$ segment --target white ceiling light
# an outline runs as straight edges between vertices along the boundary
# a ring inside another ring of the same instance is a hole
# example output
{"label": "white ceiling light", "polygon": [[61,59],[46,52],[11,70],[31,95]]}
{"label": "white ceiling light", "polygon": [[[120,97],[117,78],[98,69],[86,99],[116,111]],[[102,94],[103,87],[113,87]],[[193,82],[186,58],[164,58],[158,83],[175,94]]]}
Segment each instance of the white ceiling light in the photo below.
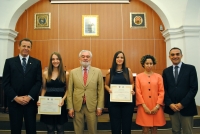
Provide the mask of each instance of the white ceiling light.
{"label": "white ceiling light", "polygon": [[131,0],[50,0],[52,4],[53,3],[131,3],[129,1]]}

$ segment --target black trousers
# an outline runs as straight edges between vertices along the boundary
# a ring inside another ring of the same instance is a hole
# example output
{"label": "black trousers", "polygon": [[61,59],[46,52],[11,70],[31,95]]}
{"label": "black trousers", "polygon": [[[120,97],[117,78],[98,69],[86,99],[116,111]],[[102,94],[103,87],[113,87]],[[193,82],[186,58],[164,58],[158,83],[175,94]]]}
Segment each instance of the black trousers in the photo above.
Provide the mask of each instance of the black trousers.
{"label": "black trousers", "polygon": [[14,104],[8,105],[9,112],[10,124],[11,130],[11,134],[21,134],[22,124],[23,126],[23,119],[25,123],[26,134],[36,134],[36,105],[33,105],[35,104],[28,102],[30,103],[24,106],[21,105],[16,103],[17,102],[11,102]]}
{"label": "black trousers", "polygon": [[110,119],[112,134],[121,134],[121,130],[122,130],[122,134],[131,134],[132,117],[133,116],[134,108],[135,104],[133,103],[126,103],[120,102],[121,103],[116,102],[118,103],[113,102],[115,103],[110,102],[109,107],[108,107]]}

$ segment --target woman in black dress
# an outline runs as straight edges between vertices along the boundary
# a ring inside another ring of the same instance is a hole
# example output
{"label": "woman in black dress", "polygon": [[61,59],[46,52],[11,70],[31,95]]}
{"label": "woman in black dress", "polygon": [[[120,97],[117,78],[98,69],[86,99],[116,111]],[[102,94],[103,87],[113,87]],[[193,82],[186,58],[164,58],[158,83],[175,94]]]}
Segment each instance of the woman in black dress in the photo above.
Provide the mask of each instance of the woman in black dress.
{"label": "woman in black dress", "polygon": [[[64,71],[62,59],[60,54],[56,52],[55,52],[51,54],[50,58],[49,65],[48,69],[44,71],[43,76],[43,83],[42,87],[41,96],[60,97],[62,97],[62,100],[60,104],[58,104],[61,108],[61,115],[41,115],[40,121],[45,123],[47,127],[48,134],[54,134],[55,129],[57,130],[57,134],[64,134],[64,123],[66,123],[68,119],[67,116],[66,104],[65,101],[67,94],[66,90],[67,90],[68,75],[69,73]],[[37,105],[40,106],[40,102],[38,101]]]}
{"label": "woman in black dress", "polygon": [[[108,100],[108,107],[110,119],[112,134],[121,134],[121,130],[122,130],[122,134],[131,134],[131,130],[132,118],[135,104],[134,100],[134,98],[132,102],[110,102],[110,97]],[[123,52],[121,51],[119,51],[115,53],[113,60],[112,66],[110,70],[108,72],[106,76],[105,85],[105,89],[110,93],[112,93],[112,90],[110,88],[110,84],[132,84],[132,85],[134,89],[134,85],[132,73],[130,69],[126,67],[125,56]],[[131,91],[132,95],[136,95],[135,94],[134,90]]]}

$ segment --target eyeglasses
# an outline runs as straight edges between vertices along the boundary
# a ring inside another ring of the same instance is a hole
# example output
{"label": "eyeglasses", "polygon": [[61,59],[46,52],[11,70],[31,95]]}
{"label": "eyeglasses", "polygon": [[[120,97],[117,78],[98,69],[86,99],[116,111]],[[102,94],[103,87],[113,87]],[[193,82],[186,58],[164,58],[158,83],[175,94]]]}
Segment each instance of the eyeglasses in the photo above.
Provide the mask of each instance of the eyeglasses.
{"label": "eyeglasses", "polygon": [[182,54],[178,53],[173,53],[169,55],[172,56],[176,56],[174,55],[179,56]]}

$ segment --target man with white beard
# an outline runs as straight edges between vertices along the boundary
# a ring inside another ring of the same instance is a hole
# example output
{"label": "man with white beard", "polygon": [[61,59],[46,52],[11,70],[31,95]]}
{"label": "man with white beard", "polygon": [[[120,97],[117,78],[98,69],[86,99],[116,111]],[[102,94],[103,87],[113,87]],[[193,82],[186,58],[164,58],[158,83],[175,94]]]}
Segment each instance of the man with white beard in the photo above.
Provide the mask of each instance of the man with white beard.
{"label": "man with white beard", "polygon": [[79,54],[79,58],[81,66],[70,71],[69,80],[67,99],[67,106],[69,110],[68,114],[73,120],[75,134],[83,134],[84,132],[84,127],[85,117],[87,121],[88,134],[96,134],[97,132],[97,116],[100,116],[102,113],[102,109],[104,106],[104,87],[102,73],[100,69],[91,66],[92,55],[91,51],[87,50],[82,50]]}

